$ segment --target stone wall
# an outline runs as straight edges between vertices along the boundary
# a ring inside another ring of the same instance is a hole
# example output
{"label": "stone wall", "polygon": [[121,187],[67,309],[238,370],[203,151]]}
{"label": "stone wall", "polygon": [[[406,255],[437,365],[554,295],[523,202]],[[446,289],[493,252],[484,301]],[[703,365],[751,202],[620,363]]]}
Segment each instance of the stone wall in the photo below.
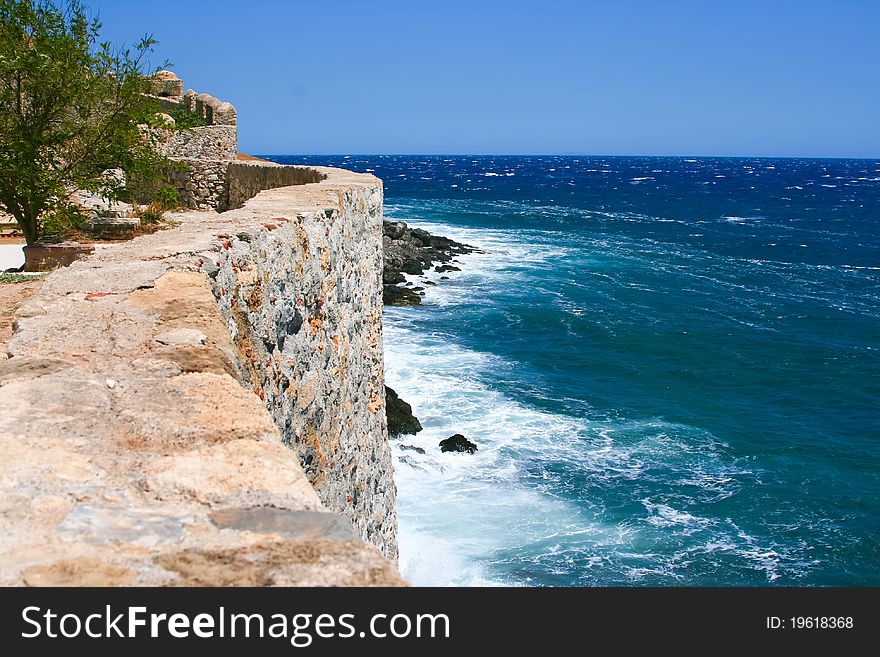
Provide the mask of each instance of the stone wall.
{"label": "stone wall", "polygon": [[237,155],[237,130],[235,126],[217,125],[210,125],[184,129],[168,131],[168,136],[166,142],[160,144],[158,149],[160,153],[172,158],[204,159],[213,160],[235,160]]}
{"label": "stone wall", "polygon": [[202,160],[183,158],[176,158],[181,168],[173,170],[168,174],[167,181],[177,188],[183,206],[195,210],[226,210],[229,206],[227,172],[231,162],[227,160]]}
{"label": "stone wall", "polygon": [[237,121],[237,114],[234,106],[204,93],[199,93],[191,89],[184,94],[183,90],[184,84],[173,71],[161,70],[152,76],[150,95],[164,110],[175,110],[182,109],[199,115],[208,125],[225,126],[235,126]]}
{"label": "stone wall", "polygon": [[230,103],[221,101],[207,94],[200,94],[192,90],[182,93],[183,83],[173,72],[161,71],[153,77],[152,98],[164,112],[184,111],[198,114],[208,125],[182,129],[168,128],[145,129],[145,134],[159,153],[184,165],[183,169],[170,171],[167,181],[178,189],[184,206],[193,209],[206,210],[210,209],[223,210],[237,206],[260,190],[255,189],[247,196],[236,194],[236,205],[229,206],[228,165],[237,159],[237,121],[236,110]]}
{"label": "stone wall", "polygon": [[394,568],[354,534],[380,548],[392,560],[396,555],[395,489],[385,421],[381,327],[381,181],[369,175],[320,168],[324,181],[261,192],[237,211],[177,213],[177,227],[97,249],[95,254],[49,275],[36,295],[20,308],[0,376],[0,584],[61,585],[281,585],[400,584]]}
{"label": "stone wall", "polygon": [[200,94],[192,90],[182,94],[183,83],[171,72],[161,71],[153,78],[153,99],[167,109],[185,110],[199,115],[208,125],[185,129],[160,128],[144,129],[145,135],[161,154],[184,165],[183,169],[171,171],[167,180],[177,188],[185,207],[201,210],[214,209],[220,211],[237,208],[262,190],[316,182],[321,179],[312,169],[284,166],[266,162],[237,161],[237,115],[234,107],[207,94]]}
{"label": "stone wall", "polygon": [[281,165],[269,162],[249,161],[237,161],[230,164],[227,171],[228,191],[227,206],[218,209],[234,209],[242,206],[248,199],[252,198],[262,190],[273,189],[286,186],[318,182],[322,179],[322,175],[313,168]]}
{"label": "stone wall", "polygon": [[[293,212],[281,202],[298,188],[287,187],[257,195],[259,207],[268,209],[262,231],[227,235],[222,249],[204,261],[236,344],[243,377],[265,402],[287,443],[297,451],[306,474],[326,507],[350,517],[363,539],[379,547],[391,559],[397,558],[395,494],[384,409],[383,362],[381,331],[382,295],[382,188],[379,180],[366,175],[363,186],[336,189],[319,212]],[[254,209],[253,201],[244,209]]]}
{"label": "stone wall", "polygon": [[288,186],[319,182],[323,177],[314,168],[280,165],[268,162],[255,162],[177,158],[182,167],[169,173],[167,180],[177,188],[184,206],[191,209],[224,211],[241,207],[245,202],[264,190]]}

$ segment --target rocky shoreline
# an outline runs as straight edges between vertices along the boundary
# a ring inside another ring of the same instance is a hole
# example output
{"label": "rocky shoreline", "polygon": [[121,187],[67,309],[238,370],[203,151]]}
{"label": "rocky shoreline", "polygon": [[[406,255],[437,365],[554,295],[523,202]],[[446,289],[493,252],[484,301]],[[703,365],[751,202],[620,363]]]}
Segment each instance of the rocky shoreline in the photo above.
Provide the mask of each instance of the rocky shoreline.
{"label": "rocky shoreline", "polygon": [[[405,274],[420,275],[430,270],[440,273],[460,270],[452,261],[458,256],[479,251],[472,246],[460,243],[445,237],[433,235],[422,229],[410,228],[405,222],[385,220],[383,226],[384,265],[383,270],[383,300],[385,305],[400,306],[420,305],[423,286],[418,286],[407,282]],[[433,281],[425,279],[423,285],[435,285]]]}
{"label": "rocky shoreline", "polygon": [[[437,273],[443,273],[461,270],[454,264],[457,256],[478,252],[476,248],[445,237],[434,235],[422,229],[410,228],[405,222],[384,220],[383,229],[384,262],[383,269],[383,304],[393,306],[420,306],[424,287],[415,285],[406,278],[405,274],[422,275],[431,270]],[[412,411],[411,405],[399,397],[396,391],[385,385],[386,401],[386,412],[389,435],[394,438],[415,434],[422,430],[422,425]],[[439,443],[442,452],[452,451],[473,454],[478,447],[460,434],[455,434]],[[424,449],[404,444],[400,449],[415,451],[424,455]],[[436,285],[425,277],[421,282],[425,285]],[[409,457],[404,457],[410,465],[415,466]]]}

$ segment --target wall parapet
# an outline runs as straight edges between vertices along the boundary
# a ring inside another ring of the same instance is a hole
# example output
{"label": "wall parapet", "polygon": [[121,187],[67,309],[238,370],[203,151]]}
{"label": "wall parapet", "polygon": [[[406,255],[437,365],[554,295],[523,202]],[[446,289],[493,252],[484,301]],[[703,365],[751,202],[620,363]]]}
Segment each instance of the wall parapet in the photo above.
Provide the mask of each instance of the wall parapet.
{"label": "wall parapet", "polygon": [[216,125],[235,126],[237,122],[237,114],[233,105],[215,98],[209,94],[196,92],[190,88],[183,97],[183,105],[185,109],[198,115],[210,125]]}
{"label": "wall parapet", "polygon": [[221,212],[238,208],[262,191],[275,188],[319,182],[325,177],[315,169],[307,167],[275,164],[271,162],[250,161],[207,160],[191,158],[176,158],[184,167],[169,173],[167,181],[177,188],[183,205],[191,209],[204,210],[214,209]]}
{"label": "wall parapet", "polygon": [[235,209],[241,207],[247,201],[262,191],[282,187],[320,182],[326,176],[316,169],[309,167],[276,164],[271,162],[255,161],[237,161],[230,164],[227,170],[227,207],[218,209]]}
{"label": "wall parapet", "polygon": [[210,126],[235,126],[237,122],[237,113],[234,106],[228,102],[222,101],[208,94],[195,92],[192,88],[183,93],[184,83],[173,71],[161,70],[154,74],[151,79],[152,88],[150,95],[162,109],[173,110],[184,110],[196,114]]}
{"label": "wall parapet", "polygon": [[178,227],[125,242],[97,247],[95,254],[47,277],[39,292],[19,310],[7,360],[0,365],[0,461],[4,469],[0,483],[0,584],[63,585],[386,585],[403,583],[392,564],[361,539],[379,547],[392,561],[396,556],[395,493],[384,412],[381,329],[381,181],[369,175],[322,168],[323,181],[261,192],[236,211],[175,214]]}

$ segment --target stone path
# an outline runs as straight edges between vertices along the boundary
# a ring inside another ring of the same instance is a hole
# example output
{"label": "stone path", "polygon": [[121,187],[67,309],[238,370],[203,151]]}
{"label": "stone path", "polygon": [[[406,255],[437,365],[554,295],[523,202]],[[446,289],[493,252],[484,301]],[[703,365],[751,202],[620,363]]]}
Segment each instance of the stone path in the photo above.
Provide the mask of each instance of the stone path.
{"label": "stone path", "polygon": [[[114,245],[99,245],[95,254],[47,277],[24,304],[21,284],[0,290],[8,306],[18,304],[19,329],[5,348],[12,357],[0,365],[0,585],[403,585],[395,566],[355,535],[348,520],[324,509],[302,471],[297,456],[282,444],[279,432],[261,399],[241,385],[229,329],[221,316],[205,275],[199,271],[199,255],[222,247],[222,234],[266,230],[262,213],[247,208],[221,215],[207,212],[176,215],[180,227]],[[298,192],[297,203],[306,209],[339,202],[331,183]],[[283,191],[275,190],[273,198],[284,200]]]}

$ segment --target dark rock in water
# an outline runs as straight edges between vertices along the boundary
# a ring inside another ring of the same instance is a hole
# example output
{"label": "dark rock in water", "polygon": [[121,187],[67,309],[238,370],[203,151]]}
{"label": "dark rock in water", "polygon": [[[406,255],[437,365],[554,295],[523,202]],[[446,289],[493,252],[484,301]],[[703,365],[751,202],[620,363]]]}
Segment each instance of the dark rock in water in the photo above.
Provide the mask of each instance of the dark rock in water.
{"label": "dark rock in water", "polygon": [[421,299],[418,294],[407,288],[394,285],[383,285],[383,302],[385,305],[398,306],[407,306],[420,305]]}
{"label": "dark rock in water", "polygon": [[443,280],[449,280],[449,277],[447,276],[441,276],[440,279]]}
{"label": "dark rock in water", "polygon": [[429,280],[422,280],[423,284],[428,285],[435,286],[436,284],[436,282]]}
{"label": "dark rock in water", "polygon": [[457,267],[447,264],[457,256],[478,251],[472,247],[444,237],[433,235],[423,230],[410,228],[403,222],[385,221],[383,225],[383,244],[384,254],[383,283],[385,287],[385,303],[389,305],[416,305],[418,301],[400,302],[403,298],[400,292],[393,290],[389,291],[389,287],[405,281],[404,273],[416,275],[424,273],[434,267],[436,263],[441,263],[440,267],[449,267],[449,269],[440,269],[436,271],[460,271]]}
{"label": "dark rock in water", "polygon": [[411,405],[400,398],[394,390],[385,385],[386,399],[386,414],[389,434],[393,436],[399,436],[405,434],[414,435],[423,429],[418,419],[413,415]]}
{"label": "dark rock in water", "polygon": [[424,454],[426,453],[424,449],[420,447],[412,445],[400,445],[400,449],[406,451],[413,451],[419,454]]}
{"label": "dark rock in water", "polygon": [[383,226],[383,235],[393,239],[400,239],[405,235],[407,228],[406,222],[398,222],[384,221]]}
{"label": "dark rock in water", "polygon": [[393,284],[405,282],[405,277],[401,272],[392,270],[387,268],[383,268],[383,284]]}
{"label": "dark rock in water", "polygon": [[459,267],[452,265],[442,265],[435,267],[435,271],[439,273],[455,271],[462,271]]}
{"label": "dark rock in water", "polygon": [[472,454],[479,449],[476,444],[470,441],[460,434],[456,434],[446,439],[442,440],[439,444],[442,452],[466,452]]}

